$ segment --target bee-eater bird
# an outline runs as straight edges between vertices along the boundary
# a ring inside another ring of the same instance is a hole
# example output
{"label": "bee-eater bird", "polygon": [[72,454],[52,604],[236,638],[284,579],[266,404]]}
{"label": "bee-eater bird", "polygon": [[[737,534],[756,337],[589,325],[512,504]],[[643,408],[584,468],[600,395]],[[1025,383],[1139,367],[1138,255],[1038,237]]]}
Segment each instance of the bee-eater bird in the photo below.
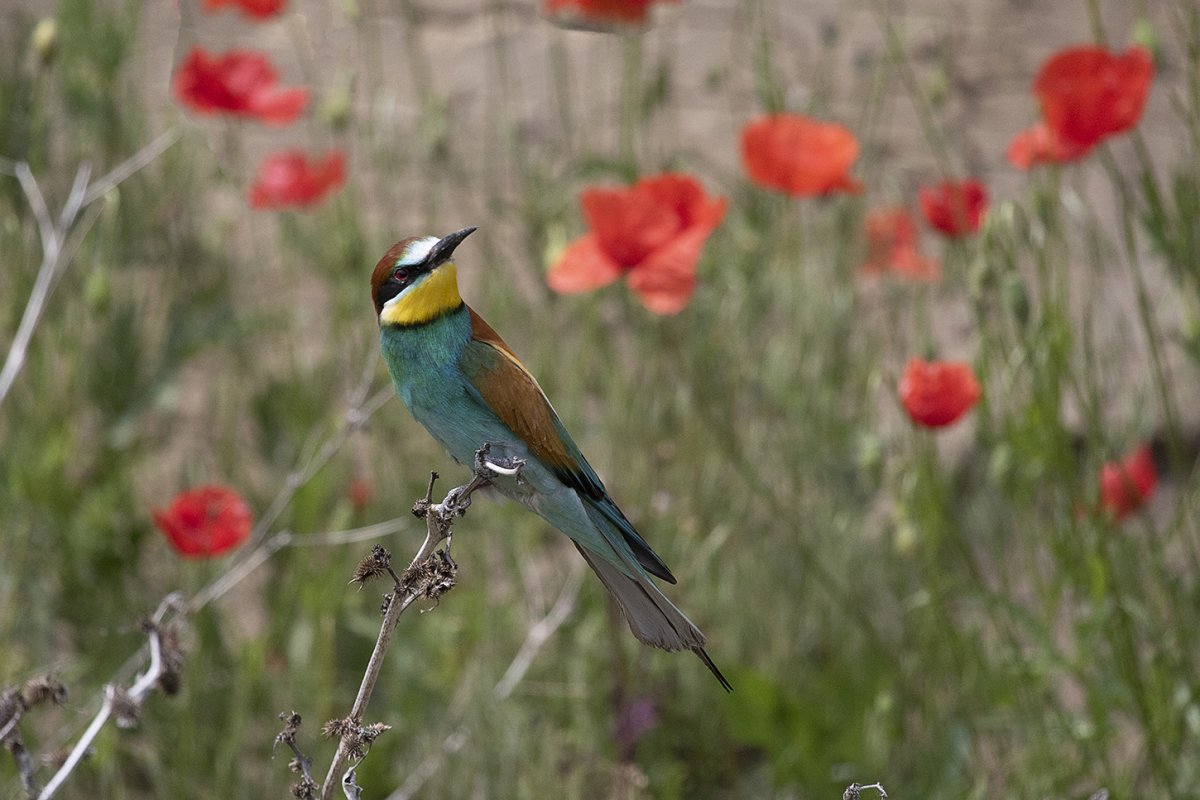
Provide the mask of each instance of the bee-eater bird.
{"label": "bee-eater bird", "polygon": [[477,228],[469,227],[444,237],[411,237],[394,244],[377,263],[372,276],[372,294],[381,330],[381,349],[398,394],[417,421],[462,465],[474,464],[475,453],[486,443],[495,457],[523,459],[520,477],[496,476],[492,483],[502,494],[523,504],[568,536],[618,604],[634,635],[643,643],[670,651],[692,650],[728,691],[731,686],[705,651],[705,635],[655,586],[651,574],[674,585],[675,577],[620,510],[570,436],[538,384],[498,334],[460,297],[452,254],[457,246]]}

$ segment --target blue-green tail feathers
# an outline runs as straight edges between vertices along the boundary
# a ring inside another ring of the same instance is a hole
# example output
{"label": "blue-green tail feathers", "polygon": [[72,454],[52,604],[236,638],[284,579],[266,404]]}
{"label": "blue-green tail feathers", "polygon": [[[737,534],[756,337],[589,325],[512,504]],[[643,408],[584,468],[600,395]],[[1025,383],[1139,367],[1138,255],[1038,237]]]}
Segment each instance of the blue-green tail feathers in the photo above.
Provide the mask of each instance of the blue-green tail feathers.
{"label": "blue-green tail feathers", "polygon": [[704,649],[705,638],[702,632],[676,607],[661,592],[649,577],[635,567],[628,574],[606,559],[590,552],[576,541],[576,547],[617,603],[631,630],[640,642],[669,651],[690,650],[695,653],[727,691],[732,691],[732,686],[720,671]]}
{"label": "blue-green tail feathers", "polygon": [[575,490],[589,511],[598,511],[622,537],[639,564],[651,574],[673,585],[678,582],[667,566],[640,535],[613,500],[608,495],[603,485],[580,453],[579,458],[580,470],[555,470],[555,476]]}

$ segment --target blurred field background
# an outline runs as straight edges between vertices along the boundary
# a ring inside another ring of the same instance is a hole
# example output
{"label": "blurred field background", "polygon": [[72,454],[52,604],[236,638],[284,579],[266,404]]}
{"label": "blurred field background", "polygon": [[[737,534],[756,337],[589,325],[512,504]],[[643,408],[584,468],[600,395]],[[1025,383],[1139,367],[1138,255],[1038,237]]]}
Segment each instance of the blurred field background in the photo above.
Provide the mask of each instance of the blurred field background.
{"label": "blurred field background", "polygon": [[[638,646],[563,536],[514,506],[479,502],[457,527],[458,587],[433,611],[403,619],[367,720],[391,723],[359,770],[370,797],[834,798],[852,781],[882,781],[892,798],[1087,797],[1104,786],[1115,797],[1200,797],[1200,537],[1196,519],[1200,312],[1200,10],[1185,0],[1092,3],[690,0],[656,9],[655,24],[634,36],[560,29],[531,2],[292,0],[282,16],[255,25],[233,11],[206,13],[191,2],[24,0],[0,8],[0,157],[28,163],[56,214],[82,162],[98,177],[169,130],[179,136],[150,164],[89,207],[86,236],[58,281],[0,416],[0,684],[54,671],[72,690],[65,707],[32,712],[21,724],[27,747],[45,754],[75,739],[145,639],[137,624],[172,590],[194,595],[239,560],[183,561],[154,528],[151,514],[184,488],[213,481],[236,487],[268,529],[310,536],[398,518],[402,531],[382,541],[400,559],[417,549],[423,525],[408,514],[435,469],[448,487],[466,479],[394,398],[353,431],[346,410],[387,385],[367,286],[371,267],[395,239],[481,226],[458,252],[463,294],[521,355],[622,506],[681,580],[668,594],[709,634],[711,654],[736,688],[727,696],[695,660]],[[189,621],[182,693],[150,697],[136,731],[106,730],[60,797],[284,798],[292,778],[272,744],[282,710],[304,715],[301,741],[322,775],[333,750],[318,725],[347,712],[378,630],[379,588],[356,592],[345,584],[369,544],[286,548]],[[644,310],[623,285],[566,297],[546,289],[546,266],[584,228],[576,196],[588,184],[621,184],[667,168],[692,172],[730,207],[702,254],[697,292],[682,314],[661,318]],[[1120,51],[1135,40],[1152,47],[1158,67],[1142,124],[1077,163],[1021,173],[1004,160],[1008,139],[1038,117],[1029,86],[1041,62],[1065,45],[1099,40]],[[738,164],[738,132],[753,116],[784,108],[843,123],[860,139],[862,195],[797,200],[753,186]],[[915,204],[916,186],[968,173],[985,181],[993,201],[982,233],[948,244],[926,229],[921,248],[944,263],[938,283],[862,279],[864,213],[877,205]],[[286,84],[311,90],[310,111],[286,128],[191,114],[171,96],[171,72],[193,45],[268,52]],[[309,211],[250,210],[246,195],[261,157],[284,147],[346,150],[349,176],[343,188]],[[940,433],[913,428],[896,401],[895,383],[912,355],[971,361],[984,397],[964,421]],[[43,258],[34,215],[16,177],[0,174],[0,351],[8,351]],[[1146,508],[1118,522],[1096,513],[1100,465],[1150,442],[1161,482]],[[495,688],[560,596],[575,603],[515,686]],[[23,797],[11,758],[2,759],[3,797]],[[44,18],[55,21],[53,48],[34,35]]]}

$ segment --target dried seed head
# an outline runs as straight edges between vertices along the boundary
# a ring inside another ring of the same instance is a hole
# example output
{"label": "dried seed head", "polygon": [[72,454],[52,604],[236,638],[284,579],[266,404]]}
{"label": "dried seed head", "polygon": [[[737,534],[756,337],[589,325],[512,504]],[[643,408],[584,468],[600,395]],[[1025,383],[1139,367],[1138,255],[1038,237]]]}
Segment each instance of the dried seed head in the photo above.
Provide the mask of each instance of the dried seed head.
{"label": "dried seed head", "polygon": [[316,800],[318,786],[311,780],[306,778],[300,782],[291,786],[291,792],[292,796],[301,800]]}
{"label": "dried seed head", "polygon": [[[71,753],[73,748],[70,746],[64,746],[47,754],[42,757],[42,762],[52,771],[56,771],[62,767]],[[93,747],[87,747],[83,754],[83,759],[88,759],[92,757],[95,751]]]}
{"label": "dried seed head", "polygon": [[37,677],[26,682],[21,689],[21,699],[27,709],[45,702],[50,702],[56,705],[60,705],[66,701],[68,692],[64,684],[52,675],[45,675]]}
{"label": "dried seed head", "polygon": [[341,738],[355,727],[353,721],[348,717],[346,718],[338,718],[327,721],[322,727],[322,735],[328,739]]}
{"label": "dried seed head", "polygon": [[276,743],[284,743],[293,742],[298,731],[302,723],[301,715],[294,711],[288,712],[281,712],[277,717],[284,722],[284,728],[276,737]]}
{"label": "dried seed head", "polygon": [[360,561],[355,570],[350,583],[358,584],[360,588],[368,581],[386,573],[390,567],[391,553],[382,547],[375,544],[370,554]]}
{"label": "dried seed head", "polygon": [[166,696],[174,696],[180,691],[182,682],[180,673],[175,670],[166,668],[165,664],[163,669],[160,673],[156,682],[157,686]]}
{"label": "dried seed head", "polygon": [[377,722],[360,728],[361,735],[368,745],[372,744],[377,737],[383,733],[392,729],[392,726],[381,722]]}
{"label": "dried seed head", "polygon": [[107,687],[109,698],[109,702],[117,727],[125,729],[136,727],[138,721],[140,710],[138,706],[123,688],[113,685]]}
{"label": "dried seed head", "polygon": [[21,693],[16,687],[6,687],[0,693],[0,725],[6,724],[13,716],[24,712],[25,708]]}

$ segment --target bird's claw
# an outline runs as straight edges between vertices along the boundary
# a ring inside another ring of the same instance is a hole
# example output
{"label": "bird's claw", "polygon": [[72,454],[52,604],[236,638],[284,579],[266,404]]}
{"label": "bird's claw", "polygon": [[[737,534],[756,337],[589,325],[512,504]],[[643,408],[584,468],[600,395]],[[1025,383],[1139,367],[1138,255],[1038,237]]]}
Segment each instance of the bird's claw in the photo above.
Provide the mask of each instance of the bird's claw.
{"label": "bird's claw", "polygon": [[465,491],[465,487],[456,487],[450,491],[442,505],[449,516],[463,516],[471,504],[471,494]]}

